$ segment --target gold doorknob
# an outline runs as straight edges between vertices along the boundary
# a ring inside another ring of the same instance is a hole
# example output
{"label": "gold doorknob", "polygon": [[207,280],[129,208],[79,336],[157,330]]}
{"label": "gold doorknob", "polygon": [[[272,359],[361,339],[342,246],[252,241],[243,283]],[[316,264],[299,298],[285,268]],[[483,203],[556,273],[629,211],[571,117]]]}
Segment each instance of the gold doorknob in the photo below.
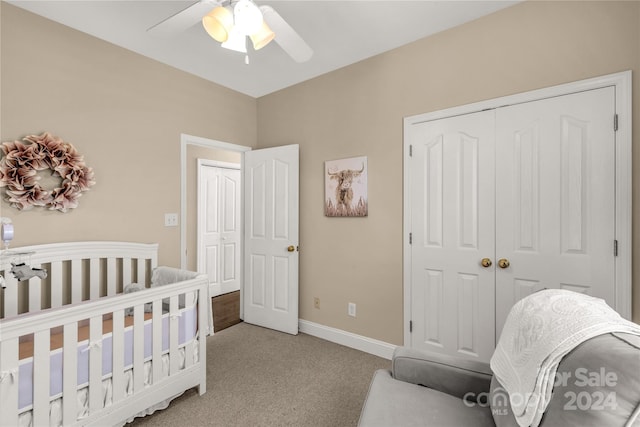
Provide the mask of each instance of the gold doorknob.
{"label": "gold doorknob", "polygon": [[503,259],[499,259],[498,262],[499,267],[503,269],[507,268],[511,265],[510,264],[509,260],[502,258]]}
{"label": "gold doorknob", "polygon": [[483,258],[481,261],[481,265],[486,268],[490,267],[492,264],[492,263],[491,259],[487,258]]}
{"label": "gold doorknob", "polygon": [[295,250],[295,246],[291,245],[292,246],[288,246],[287,250],[289,251],[287,252],[294,252]]}

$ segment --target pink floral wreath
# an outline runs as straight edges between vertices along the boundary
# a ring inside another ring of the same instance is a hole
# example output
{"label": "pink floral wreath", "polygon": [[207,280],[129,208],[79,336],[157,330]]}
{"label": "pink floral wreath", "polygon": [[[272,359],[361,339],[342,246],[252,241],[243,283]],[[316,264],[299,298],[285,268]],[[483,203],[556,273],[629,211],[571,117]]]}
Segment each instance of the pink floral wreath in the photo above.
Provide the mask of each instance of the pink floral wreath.
{"label": "pink floral wreath", "polygon": [[[17,141],[1,143],[0,149],[4,155],[0,161],[0,187],[7,187],[5,200],[12,206],[20,210],[28,210],[35,206],[45,207],[50,210],[65,212],[69,209],[77,207],[79,197],[91,186],[95,184],[93,170],[85,165],[83,158],[71,144],[64,141],[45,132],[41,135],[32,135],[23,138],[23,142]],[[61,183],[51,191],[44,189],[39,183],[40,177],[37,172],[48,169],[52,170],[52,176],[61,178]]]}

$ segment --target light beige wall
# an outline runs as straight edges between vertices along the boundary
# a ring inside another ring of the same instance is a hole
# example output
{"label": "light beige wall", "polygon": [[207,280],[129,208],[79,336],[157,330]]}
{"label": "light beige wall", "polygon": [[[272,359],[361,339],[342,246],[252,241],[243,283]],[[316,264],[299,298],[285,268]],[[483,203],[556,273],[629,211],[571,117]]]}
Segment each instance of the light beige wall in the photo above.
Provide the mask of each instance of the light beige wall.
{"label": "light beige wall", "polygon": [[184,133],[249,146],[256,146],[256,100],[22,10],[2,1],[1,30],[1,83],[2,87],[0,135],[3,141],[16,140],[26,135],[48,131],[75,145],[95,172],[96,185],[82,196],[78,208],[65,214],[38,209],[20,212],[1,201],[2,215],[13,219],[16,234],[14,245],[80,240],[125,240],[160,243],[159,263],[179,266],[180,227],[164,228],[164,213],[180,213],[180,134]]}
{"label": "light beige wall", "polygon": [[[402,177],[403,117],[630,69],[634,71],[634,145],[638,144],[640,85],[640,2],[524,2],[470,23],[258,99],[258,147],[299,143],[301,152],[300,318],[396,344],[403,343],[402,224]],[[323,161],[361,155],[368,156],[369,178],[369,218],[327,218],[323,216]],[[637,201],[640,188],[640,150],[634,150],[634,192]],[[640,227],[634,227],[634,264],[640,264]],[[640,285],[634,285],[634,320],[640,322]],[[347,317],[347,302],[357,303],[357,319]],[[634,202],[634,219],[640,222],[640,206]],[[313,308],[313,297],[321,298],[320,310]]]}

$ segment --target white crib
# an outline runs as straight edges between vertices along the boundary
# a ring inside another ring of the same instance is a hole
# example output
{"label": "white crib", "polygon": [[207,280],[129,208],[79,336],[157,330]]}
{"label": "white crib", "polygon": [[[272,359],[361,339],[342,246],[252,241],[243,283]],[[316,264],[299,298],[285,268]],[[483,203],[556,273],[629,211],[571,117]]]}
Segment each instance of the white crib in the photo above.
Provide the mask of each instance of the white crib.
{"label": "white crib", "polygon": [[[134,418],[166,407],[169,401],[196,385],[200,394],[206,392],[206,338],[210,323],[210,307],[207,276],[164,267],[157,267],[157,245],[120,242],[75,242],[24,247],[1,252],[0,273],[4,278],[6,287],[0,293],[0,425],[121,425]],[[47,277],[18,282],[10,271],[12,262],[21,261],[49,272]],[[187,279],[157,287],[156,277],[167,272],[171,278]],[[144,284],[148,289],[123,295],[122,290],[131,283]]]}

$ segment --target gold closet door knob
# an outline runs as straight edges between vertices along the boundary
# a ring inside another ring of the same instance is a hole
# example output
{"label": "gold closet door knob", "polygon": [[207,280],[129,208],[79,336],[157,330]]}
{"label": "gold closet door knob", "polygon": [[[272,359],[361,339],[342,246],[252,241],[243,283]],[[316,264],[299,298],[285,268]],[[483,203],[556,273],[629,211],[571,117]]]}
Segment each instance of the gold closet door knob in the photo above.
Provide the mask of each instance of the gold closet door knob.
{"label": "gold closet door knob", "polygon": [[294,252],[295,250],[295,248],[292,244],[290,247],[289,245],[287,249],[288,251],[289,252]]}
{"label": "gold closet door knob", "polygon": [[499,267],[503,269],[507,268],[511,265],[510,264],[509,260],[502,258],[503,259],[499,259],[498,262]]}
{"label": "gold closet door knob", "polygon": [[481,265],[486,268],[490,267],[492,264],[492,263],[491,259],[487,258],[483,258],[481,261]]}

